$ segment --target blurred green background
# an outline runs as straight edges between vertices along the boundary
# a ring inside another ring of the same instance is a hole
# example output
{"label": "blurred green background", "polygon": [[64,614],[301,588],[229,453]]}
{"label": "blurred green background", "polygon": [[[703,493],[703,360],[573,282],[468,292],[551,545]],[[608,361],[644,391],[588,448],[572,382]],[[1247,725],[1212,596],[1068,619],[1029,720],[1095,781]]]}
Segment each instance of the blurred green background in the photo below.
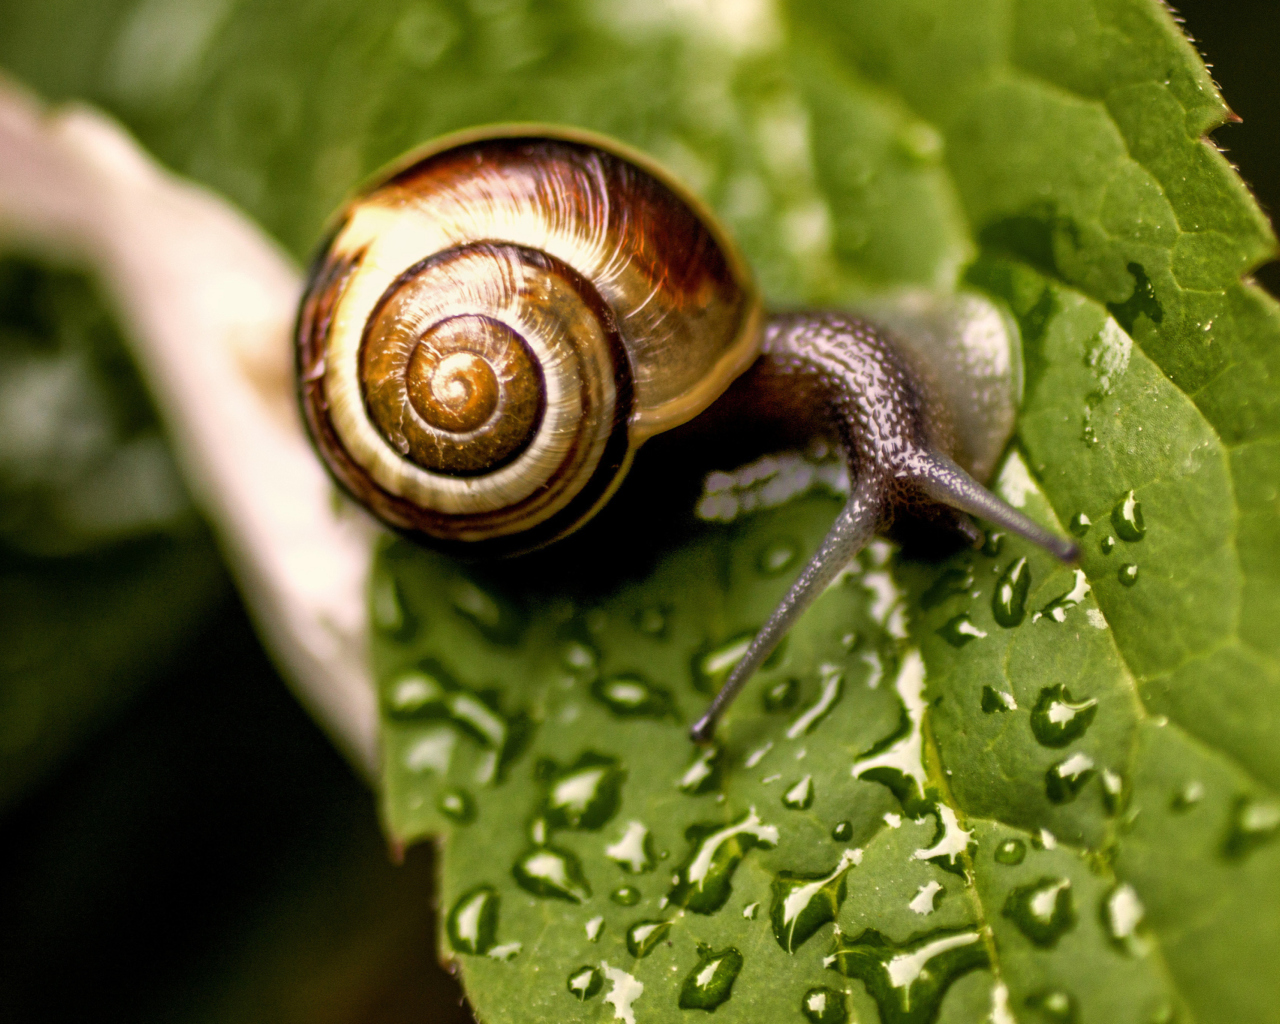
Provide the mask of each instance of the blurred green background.
{"label": "blurred green background", "polygon": [[[112,326],[85,279],[5,258],[0,272],[0,1021],[446,1021],[467,1019],[453,982],[435,964],[431,850],[417,848],[395,867],[378,830],[373,797],[294,702],[260,647],[204,527],[186,501]],[[1215,136],[1270,213],[1280,205],[1280,7],[1271,0],[1184,0],[1179,9],[1232,107],[1244,119]],[[76,398],[42,424],[14,413],[41,388]],[[28,70],[20,37],[0,32],[0,63],[20,76]],[[100,23],[88,16],[68,25],[67,45],[110,26],[106,3]],[[1273,264],[1258,277],[1280,295],[1280,270]],[[107,520],[85,515],[85,504],[114,510]]]}

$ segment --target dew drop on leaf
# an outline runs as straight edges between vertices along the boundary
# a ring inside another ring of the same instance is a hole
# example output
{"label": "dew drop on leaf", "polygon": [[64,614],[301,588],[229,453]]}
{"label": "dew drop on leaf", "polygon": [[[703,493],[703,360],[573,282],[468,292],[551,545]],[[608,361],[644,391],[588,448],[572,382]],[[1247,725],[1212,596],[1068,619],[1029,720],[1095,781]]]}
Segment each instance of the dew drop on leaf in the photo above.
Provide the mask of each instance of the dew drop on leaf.
{"label": "dew drop on leaf", "polygon": [[1047,747],[1059,748],[1067,745],[1085,733],[1096,716],[1098,701],[1093,698],[1076,701],[1062,683],[1041,690],[1031,714],[1031,728],[1038,742]]}
{"label": "dew drop on leaf", "polygon": [[775,826],[763,824],[754,807],[743,817],[728,825],[694,824],[685,831],[691,849],[674,875],[673,885],[668,895],[669,902],[701,914],[712,914],[723,906],[731,894],[733,875],[748,851],[758,846],[771,848],[778,842],[778,830]]}
{"label": "dew drop on leaf", "polygon": [[793,953],[824,924],[834,922],[845,897],[847,871],[862,860],[862,850],[846,850],[832,870],[824,875],[802,874],[784,871],[777,875],[772,884],[771,920],[775,938],[786,952]]}
{"label": "dew drop on leaf", "polygon": [[1012,694],[1006,691],[1000,691],[989,685],[983,685],[981,697],[981,708],[984,713],[1004,713],[1017,710],[1018,706]]}
{"label": "dew drop on leaf", "polygon": [[605,855],[626,872],[637,874],[647,872],[653,868],[655,860],[652,839],[648,828],[638,821],[630,821],[621,837],[615,842],[605,847]]}
{"label": "dew drop on leaf", "polygon": [[671,926],[671,922],[666,920],[647,920],[634,923],[626,932],[626,945],[632,956],[638,959],[648,956],[666,936]]}
{"label": "dew drop on leaf", "polygon": [[1073,997],[1061,989],[1048,989],[1036,992],[1028,996],[1025,1002],[1028,1008],[1039,1013],[1048,1024],[1075,1024],[1077,1017],[1076,1003]]}
{"label": "dew drop on leaf", "polygon": [[635,620],[636,627],[641,633],[653,637],[659,637],[665,633],[667,622],[667,613],[661,608],[654,605],[641,609],[636,613]]}
{"label": "dew drop on leaf", "polygon": [[812,732],[840,701],[843,691],[843,672],[837,665],[823,663],[819,668],[821,679],[821,688],[819,696],[788,728],[786,733],[787,739],[794,739]]}
{"label": "dew drop on leaf", "polygon": [[875,929],[868,929],[851,938],[842,935],[837,937],[835,951],[828,959],[832,968],[847,977],[860,979],[878,1007],[882,1024],[926,1024],[935,1020],[943,997],[952,984],[966,972],[989,966],[987,951],[977,930],[937,930],[912,937],[899,945]]}
{"label": "dew drop on leaf", "polygon": [[589,966],[583,966],[569,975],[567,983],[568,991],[581,1001],[586,1001],[599,993],[603,986],[603,976],[599,969]]}
{"label": "dew drop on leaf", "polygon": [[1044,948],[1052,948],[1063,934],[1075,925],[1076,919],[1069,878],[1046,878],[1016,888],[1009,893],[1002,910],[1003,915],[1012,920],[1022,933],[1035,945]]}
{"label": "dew drop on leaf", "polygon": [[998,843],[994,853],[994,859],[999,863],[1006,865],[1018,865],[1025,859],[1026,851],[1026,845],[1021,839],[1010,838]]}
{"label": "dew drop on leaf", "polygon": [[1101,914],[1104,925],[1113,941],[1121,947],[1134,952],[1140,952],[1141,948],[1136,943],[1138,929],[1145,914],[1145,910],[1134,888],[1127,883],[1120,883],[1113,888],[1103,900]]}
{"label": "dew drop on leaf", "polygon": [[585,923],[584,930],[588,941],[595,943],[602,934],[605,922],[603,916],[594,916]]}
{"label": "dew drop on leaf", "polygon": [[695,656],[693,663],[693,679],[695,688],[704,693],[713,694],[719,690],[736,664],[745,654],[755,635],[755,630],[737,635],[729,640]]}
{"label": "dew drop on leaf", "polygon": [[1087,534],[1092,522],[1088,515],[1083,512],[1077,512],[1070,520],[1068,525],[1071,533],[1078,537],[1082,537]]}
{"label": "dew drop on leaf", "polygon": [[757,567],[762,574],[770,576],[780,573],[792,564],[798,552],[797,546],[792,541],[780,541],[769,543],[761,552],[757,562]]}
{"label": "dew drop on leaf", "polygon": [[955,567],[944,570],[934,582],[921,596],[921,607],[927,611],[943,603],[951,597],[965,594],[974,586],[974,577],[971,567]]}
{"label": "dew drop on leaf", "polygon": [[1255,849],[1280,837],[1280,802],[1246,797],[1238,797],[1233,807],[1224,848],[1225,856],[1230,860],[1239,860]]}
{"label": "dew drop on leaf", "polygon": [[591,690],[593,696],[619,717],[671,718],[675,715],[675,703],[670,691],[652,684],[636,673],[599,680],[593,684]]}
{"label": "dew drop on leaf", "polygon": [[640,890],[633,886],[622,886],[610,893],[611,901],[622,906],[633,906],[640,902],[641,896]]}
{"label": "dew drop on leaf", "polygon": [[801,1003],[801,1011],[810,1024],[848,1024],[849,1018],[846,996],[844,992],[827,987],[815,987],[806,992]]}
{"label": "dew drop on leaf", "polygon": [[459,788],[450,788],[441,793],[438,802],[438,809],[447,817],[458,824],[467,824],[475,818],[475,807],[474,802],[467,792]]}
{"label": "dew drop on leaf", "polygon": [[1111,535],[1107,535],[1102,538],[1099,543],[1100,552],[1104,555],[1109,555],[1114,548],[1116,543],[1115,537]]}
{"label": "dew drop on leaf", "polygon": [[1011,563],[998,578],[992,599],[992,614],[998,624],[1006,628],[1012,628],[1020,625],[1025,616],[1027,597],[1030,589],[1031,577],[1026,558],[1022,557]]}
{"label": "dew drop on leaf", "polygon": [[487,953],[495,945],[498,920],[499,896],[491,886],[482,885],[468,891],[458,898],[449,912],[446,927],[452,948],[457,952],[479,955]]}
{"label": "dew drop on leaf", "polygon": [[543,815],[551,828],[595,830],[601,827],[611,819],[617,810],[625,774],[615,758],[589,751],[582,754],[576,763],[561,771],[553,771],[543,809]]}
{"label": "dew drop on leaf", "polygon": [[1078,751],[1048,769],[1045,776],[1046,795],[1051,802],[1058,804],[1068,803],[1075,799],[1092,776],[1094,763],[1090,756]]}
{"label": "dew drop on leaf", "polygon": [[783,805],[791,809],[800,810],[808,809],[812,804],[814,797],[814,789],[811,775],[806,775],[785,792],[781,798]]}
{"label": "dew drop on leaf", "polygon": [[1136,542],[1142,540],[1146,531],[1141,505],[1136,496],[1134,491],[1130,490],[1119,501],[1113,509],[1111,518],[1114,529],[1120,538],[1128,542]]}
{"label": "dew drop on leaf", "polygon": [[1203,799],[1205,791],[1202,783],[1196,780],[1190,780],[1175,791],[1170,801],[1170,808],[1177,812],[1184,812],[1189,810],[1199,803]]}
{"label": "dew drop on leaf", "polygon": [[512,870],[513,877],[522,888],[540,898],[554,898],[580,904],[590,897],[591,891],[583,872],[580,861],[574,853],[548,846],[532,848],[517,861]]}
{"label": "dew drop on leaf", "polygon": [[1103,768],[1100,774],[1104,805],[1109,815],[1114,816],[1122,812],[1127,805],[1128,795],[1128,789],[1122,776],[1109,768]]}
{"label": "dew drop on leaf", "polygon": [[680,989],[678,1004],[682,1009],[697,1009],[712,1012],[730,998],[733,985],[743,965],[743,955],[733,947],[715,951],[704,945],[699,945],[698,950],[699,961],[686,977]]}
{"label": "dew drop on leaf", "polygon": [[598,663],[598,654],[593,648],[583,643],[575,641],[567,644],[562,653],[562,661],[565,667],[571,671],[589,677],[594,677]]}
{"label": "dew drop on leaf", "polygon": [[1047,603],[1042,610],[1033,617],[1033,621],[1039,620],[1043,617],[1055,622],[1061,623],[1066,621],[1067,613],[1081,603],[1092,589],[1083,570],[1078,569],[1074,570],[1074,580],[1072,589]]}
{"label": "dew drop on leaf", "polygon": [[935,632],[952,646],[958,648],[963,647],[974,640],[986,638],[988,634],[974,625],[966,612],[954,616]]}
{"label": "dew drop on leaf", "polygon": [[509,646],[518,643],[524,631],[524,618],[510,603],[500,599],[469,580],[459,578],[452,581],[447,590],[448,599],[455,612],[474,626],[486,640],[497,645]]}
{"label": "dew drop on leaf", "polygon": [[789,678],[772,684],[765,691],[763,697],[763,705],[765,710],[771,713],[790,709],[795,706],[799,696],[800,685],[798,680],[794,678]]}
{"label": "dew drop on leaf", "polygon": [[697,752],[693,761],[678,781],[678,789],[689,795],[700,795],[718,789],[723,768],[722,748],[712,745]]}
{"label": "dew drop on leaf", "polygon": [[1000,531],[988,531],[985,535],[984,542],[982,548],[982,553],[988,557],[996,557],[1002,552],[1006,534]]}
{"label": "dew drop on leaf", "polygon": [[1118,569],[1118,579],[1121,584],[1127,587],[1132,587],[1137,583],[1139,576],[1139,569],[1137,565],[1132,563],[1126,563]]}
{"label": "dew drop on leaf", "polygon": [[831,834],[833,840],[837,842],[848,842],[853,837],[853,827],[851,821],[843,820],[838,822],[833,826]]}

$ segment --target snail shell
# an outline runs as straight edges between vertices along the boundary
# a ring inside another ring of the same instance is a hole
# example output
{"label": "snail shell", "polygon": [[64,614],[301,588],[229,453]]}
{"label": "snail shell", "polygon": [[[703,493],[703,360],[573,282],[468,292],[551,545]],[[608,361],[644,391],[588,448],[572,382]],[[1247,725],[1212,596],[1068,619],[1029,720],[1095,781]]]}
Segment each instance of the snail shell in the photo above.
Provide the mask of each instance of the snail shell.
{"label": "snail shell", "polygon": [[759,354],[761,311],[746,267],[700,202],[649,160],[610,139],[566,129],[516,126],[450,137],[416,153],[344,206],[310,276],[298,323],[299,378],[304,416],[322,454],[339,481],[386,523],[479,553],[509,553],[536,548],[578,527],[609,498],[643,440],[692,418],[712,403]]}

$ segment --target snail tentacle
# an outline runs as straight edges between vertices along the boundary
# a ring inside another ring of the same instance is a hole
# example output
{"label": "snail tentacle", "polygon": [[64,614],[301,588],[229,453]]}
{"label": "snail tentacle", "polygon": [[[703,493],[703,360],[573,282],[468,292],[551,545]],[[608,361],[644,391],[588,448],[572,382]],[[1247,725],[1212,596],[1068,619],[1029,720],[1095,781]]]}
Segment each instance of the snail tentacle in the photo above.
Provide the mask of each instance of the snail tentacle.
{"label": "snail tentacle", "polygon": [[875,533],[892,525],[897,510],[921,509],[950,524],[972,542],[982,536],[958,512],[970,513],[1011,530],[1068,562],[1079,556],[1076,544],[1052,534],[978,483],[947,454],[953,443],[945,408],[930,399],[926,368],[913,366],[888,337],[864,322],[840,313],[791,313],[774,316],[766,323],[760,379],[770,389],[786,388],[789,400],[818,407],[831,432],[841,439],[854,490],[819,549],[763,625],[709,707],[690,731],[695,742],[710,741],[720,716],[803,613]]}
{"label": "snail tentacle", "polygon": [[713,736],[717,720],[738,693],[775,649],[802,614],[871,539],[883,514],[881,504],[882,484],[869,476],[861,480],[840,512],[820,547],[756,635],[705,713],[690,730],[695,742],[709,742]]}

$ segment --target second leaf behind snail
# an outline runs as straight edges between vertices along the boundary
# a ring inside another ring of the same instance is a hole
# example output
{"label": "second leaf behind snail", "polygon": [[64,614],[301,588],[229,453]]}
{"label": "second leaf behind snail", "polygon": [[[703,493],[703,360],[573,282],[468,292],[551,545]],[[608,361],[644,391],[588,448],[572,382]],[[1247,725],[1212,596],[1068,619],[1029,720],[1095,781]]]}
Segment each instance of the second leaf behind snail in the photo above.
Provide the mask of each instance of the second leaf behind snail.
{"label": "second leaf behind snail", "polygon": [[847,460],[852,492],[820,547],[758,634],[692,732],[708,741],[721,714],[802,613],[867,542],[906,510],[973,539],[979,535],[969,514],[1010,530],[1070,561],[1077,549],[1003,502],[968,473],[977,466],[984,475],[1009,437],[959,419],[974,412],[954,407],[965,390],[878,328],[840,311],[764,314],[749,270],[707,209],[655,163],[615,141],[575,130],[517,126],[450,137],[417,152],[343,207],[312,272],[301,306],[297,331],[299,384],[304,417],[318,448],[339,483],[383,521],[432,545],[471,557],[510,556],[549,544],[586,523],[615,493],[640,445],[708,410],[739,377],[735,402],[834,439]]}

